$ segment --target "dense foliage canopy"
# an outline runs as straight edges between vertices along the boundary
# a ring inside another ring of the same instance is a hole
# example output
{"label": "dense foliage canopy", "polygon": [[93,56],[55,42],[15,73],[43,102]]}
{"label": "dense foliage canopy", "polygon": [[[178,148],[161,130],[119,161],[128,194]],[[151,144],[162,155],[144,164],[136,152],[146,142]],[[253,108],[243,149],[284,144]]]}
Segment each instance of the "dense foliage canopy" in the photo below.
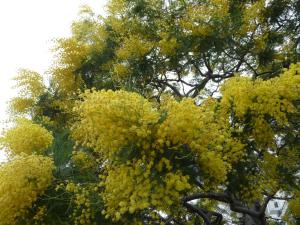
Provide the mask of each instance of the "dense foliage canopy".
{"label": "dense foliage canopy", "polygon": [[49,85],[44,84],[42,76],[31,70],[21,70],[16,78],[19,95],[10,102],[10,112],[13,125],[2,133],[0,144],[8,152],[8,161],[0,165],[0,225],[22,224],[167,224],[203,224],[208,225],[228,223],[264,225],[274,222],[265,212],[268,203],[273,199],[285,199],[289,203],[283,218],[290,225],[300,224],[300,67],[299,58],[300,4],[299,0],[258,0],[254,1],[218,0],[183,0],[179,1],[147,0],[110,0],[105,17],[94,14],[88,6],[82,8],[79,19],[72,24],[72,37],[58,39],[54,48],[56,57],[50,70]]}

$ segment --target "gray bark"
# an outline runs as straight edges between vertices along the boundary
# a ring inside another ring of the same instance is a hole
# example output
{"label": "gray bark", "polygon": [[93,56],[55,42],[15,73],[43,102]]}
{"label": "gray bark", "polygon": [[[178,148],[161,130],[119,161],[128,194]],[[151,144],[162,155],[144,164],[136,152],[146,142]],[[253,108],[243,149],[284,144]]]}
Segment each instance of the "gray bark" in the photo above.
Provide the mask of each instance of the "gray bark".
{"label": "gray bark", "polygon": [[[267,225],[264,211],[263,213],[260,213],[260,215],[258,216],[252,216],[248,214],[245,215],[244,225]],[[253,210],[259,213],[259,212],[261,212],[261,205],[257,202],[253,205],[252,210]]]}
{"label": "gray bark", "polygon": [[250,215],[245,215],[245,220],[244,225],[267,225],[265,219],[266,218],[259,218],[248,216]]}

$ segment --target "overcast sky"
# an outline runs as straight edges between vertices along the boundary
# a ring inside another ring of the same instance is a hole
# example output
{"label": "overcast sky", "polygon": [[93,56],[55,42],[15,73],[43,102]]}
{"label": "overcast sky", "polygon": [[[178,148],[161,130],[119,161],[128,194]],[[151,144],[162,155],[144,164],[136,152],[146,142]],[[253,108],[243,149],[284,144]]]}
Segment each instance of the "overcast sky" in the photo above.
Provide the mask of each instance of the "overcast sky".
{"label": "overcast sky", "polygon": [[[19,68],[25,68],[37,71],[42,74],[47,70],[51,63],[52,55],[50,51],[54,38],[70,36],[70,27],[72,20],[76,19],[80,6],[86,4],[90,5],[97,13],[103,14],[105,5],[108,0],[18,0],[0,0],[0,121],[6,120],[6,112],[7,106],[6,102],[15,94],[12,89],[13,83],[11,80],[16,74]],[[0,127],[3,127],[2,122]],[[1,153],[0,158],[1,161]]]}

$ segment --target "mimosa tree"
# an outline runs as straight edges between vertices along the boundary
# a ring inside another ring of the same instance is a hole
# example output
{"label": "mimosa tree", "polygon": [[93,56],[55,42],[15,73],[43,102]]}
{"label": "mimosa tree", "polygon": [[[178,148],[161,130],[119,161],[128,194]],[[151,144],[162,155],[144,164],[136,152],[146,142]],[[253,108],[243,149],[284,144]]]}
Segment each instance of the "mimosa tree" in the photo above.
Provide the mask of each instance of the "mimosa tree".
{"label": "mimosa tree", "polygon": [[[113,0],[108,3],[107,15],[103,17],[96,15],[87,7],[82,8],[80,19],[73,23],[71,37],[57,40],[54,50],[57,56],[50,70],[50,86],[44,85],[42,76],[32,71],[22,69],[16,79],[20,95],[11,101],[10,108],[13,125],[4,132],[1,138],[1,144],[8,154],[8,161],[0,165],[0,220],[3,225],[18,224],[203,224],[207,225],[222,224],[230,217],[233,223],[265,225],[269,222],[265,210],[270,200],[280,198],[290,202],[285,218],[290,225],[299,223],[299,209],[300,133],[300,65],[297,61],[299,57],[295,49],[298,44],[300,1],[248,1],[214,0],[203,1]],[[224,216],[224,206],[228,215]]]}

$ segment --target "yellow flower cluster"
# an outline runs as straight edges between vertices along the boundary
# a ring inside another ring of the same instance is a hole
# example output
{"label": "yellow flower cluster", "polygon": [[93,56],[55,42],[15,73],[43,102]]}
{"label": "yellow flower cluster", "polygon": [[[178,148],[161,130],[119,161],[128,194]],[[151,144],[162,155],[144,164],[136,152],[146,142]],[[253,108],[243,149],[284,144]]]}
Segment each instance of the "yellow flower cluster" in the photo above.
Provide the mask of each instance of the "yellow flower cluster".
{"label": "yellow flower cluster", "polygon": [[53,127],[55,124],[53,120],[51,120],[51,118],[47,116],[40,116],[39,118],[39,122],[42,126]]}
{"label": "yellow flower cluster", "polygon": [[113,65],[113,69],[114,75],[113,73],[113,78],[117,80],[124,78],[125,78],[129,75],[131,71],[130,70],[126,65],[119,63]]}
{"label": "yellow flower cluster", "polygon": [[17,88],[19,92],[18,94],[19,96],[12,99],[10,103],[10,109],[12,113],[25,113],[33,107],[37,100],[40,95],[44,92],[45,88],[42,76],[36,72],[28,70],[22,69],[14,79],[16,81],[16,85],[15,88]]}
{"label": "yellow flower cluster", "polygon": [[162,55],[167,55],[171,56],[175,54],[176,52],[176,48],[178,47],[178,43],[176,38],[174,37],[170,37],[171,35],[166,34],[168,33],[163,33],[159,36],[161,36],[161,40],[159,41],[158,46]]}
{"label": "yellow flower cluster", "polygon": [[35,225],[45,225],[44,220],[45,217],[47,213],[47,208],[46,206],[42,206],[38,208],[36,213],[33,218],[34,224]]}
{"label": "yellow flower cluster", "polygon": [[21,69],[18,74],[14,79],[17,83],[16,86],[19,90],[20,97],[21,96],[25,97],[30,97],[35,98],[39,96],[44,92],[45,88],[44,84],[43,83],[43,79],[41,75],[39,73],[32,71],[24,69]]}
{"label": "yellow flower cluster", "polygon": [[263,193],[265,192],[272,193],[276,193],[280,188],[281,176],[278,171],[281,162],[279,160],[278,156],[275,155],[268,152],[264,152],[263,160],[260,161],[258,165],[261,168],[254,174],[248,174],[246,177],[250,185],[244,185],[241,189],[241,198],[249,202],[254,202],[258,200],[262,200],[264,197]]}
{"label": "yellow flower cluster", "polygon": [[11,99],[9,103],[9,109],[12,114],[21,114],[25,113],[33,107],[35,102],[34,103],[34,99],[30,98],[20,97],[15,97]]}
{"label": "yellow flower cluster", "polygon": [[120,220],[123,214],[128,213],[133,214],[137,211],[145,209],[149,207],[153,207],[164,212],[170,213],[171,209],[171,206],[176,206],[180,201],[180,195],[190,189],[191,187],[188,181],[188,177],[183,175],[179,172],[168,172],[159,178],[153,178],[154,166],[153,160],[149,164],[142,160],[138,160],[128,165],[113,166],[107,170],[107,176],[103,176],[103,182],[100,184],[105,187],[103,197],[106,204],[106,209],[102,213],[106,215],[106,218],[111,218],[116,221]]}
{"label": "yellow flower cluster", "polygon": [[279,181],[280,183],[280,176],[281,176],[278,172],[278,168],[280,164],[278,156],[265,152],[264,155],[264,159],[260,166],[261,166],[261,183],[263,183],[262,187],[263,185],[264,190],[266,190],[270,193],[276,193],[276,191],[278,191],[280,186]]}
{"label": "yellow flower cluster", "polygon": [[265,10],[266,0],[259,0],[252,3],[247,4],[247,5],[243,10],[243,25],[240,30],[241,34],[244,35],[255,30],[256,28],[258,23],[263,23],[262,18],[263,20],[263,15]]}
{"label": "yellow flower cluster", "polygon": [[234,106],[234,111],[237,117],[242,118],[244,117],[252,103],[252,101],[254,93],[252,91],[254,87],[253,82],[250,78],[236,76],[236,77],[230,79],[223,85],[221,89],[222,95],[222,99],[221,103],[223,108],[226,112],[230,110],[232,106],[233,108]]}
{"label": "yellow flower cluster", "polygon": [[70,193],[74,195],[72,199],[72,203],[75,207],[74,206],[73,213],[68,217],[73,220],[74,224],[75,225],[86,225],[95,224],[93,223],[94,217],[94,213],[92,207],[90,197],[89,199],[90,192],[89,188],[83,187],[82,185],[73,183],[74,182],[69,182],[66,184],[62,184],[58,185],[57,189],[62,189],[62,187],[65,191]]}
{"label": "yellow flower cluster", "polygon": [[109,13],[115,15],[117,15],[123,13],[126,7],[126,0],[112,0],[108,2],[107,8]]}
{"label": "yellow flower cluster", "polygon": [[[166,212],[170,212],[172,206],[176,205],[180,199],[181,194],[191,188],[188,178],[176,169],[174,163],[163,155],[166,150],[178,151],[184,145],[188,146],[196,157],[200,166],[207,175],[208,181],[220,184],[226,180],[226,175],[232,163],[239,159],[243,151],[243,145],[233,138],[228,127],[228,118],[219,115],[216,108],[217,101],[210,99],[206,101],[200,106],[196,106],[193,99],[185,99],[180,102],[170,98],[162,103],[159,109],[138,94],[122,91],[92,91],[85,92],[81,96],[82,101],[78,102],[75,108],[79,120],[74,125],[72,131],[73,138],[80,144],[92,148],[100,154],[105,162],[106,174],[101,177],[104,190],[103,197],[107,208],[103,212],[107,218],[112,218],[117,221],[121,219],[123,214],[129,213],[133,214],[138,211],[150,207]],[[135,156],[125,160],[117,155],[126,147],[137,152]],[[74,156],[80,160],[85,156]]]}
{"label": "yellow flower cluster", "polygon": [[86,60],[95,52],[100,55],[106,46],[107,34],[106,29],[100,17],[96,16],[88,6],[82,6],[79,16],[79,19],[72,23],[72,36],[69,38],[64,38],[58,39],[53,50],[56,54],[56,60],[51,69],[51,73],[52,79],[60,92],[64,94],[71,95],[84,83],[80,75],[78,72]]}
{"label": "yellow flower cluster", "polygon": [[90,169],[95,168],[96,165],[94,160],[91,156],[86,153],[82,151],[73,151],[71,159],[75,166],[81,170],[81,171],[85,171]]}
{"label": "yellow flower cluster", "polygon": [[79,14],[79,19],[72,23],[72,37],[80,43],[84,43],[86,45],[84,50],[88,50],[88,51],[92,50],[95,52],[101,53],[105,47],[106,45],[105,41],[106,41],[108,35],[105,27],[103,24],[102,18],[98,17],[92,10],[89,6],[85,5],[82,5]]}
{"label": "yellow flower cluster", "polygon": [[293,102],[299,98],[300,92],[300,76],[298,75],[300,71],[300,63],[292,65],[289,70],[285,71],[281,76],[264,81],[260,79],[253,81],[249,78],[245,77],[235,77],[228,80],[222,87],[222,95],[221,106],[225,113],[229,113],[232,109],[237,118],[243,120],[246,115],[251,115],[253,128],[253,136],[262,146],[269,146],[273,144],[274,140],[274,135],[270,126],[265,119],[265,116],[270,116],[276,120],[279,125],[284,125],[288,122],[287,113],[291,113],[295,111]]}
{"label": "yellow flower cluster", "polygon": [[146,40],[142,40],[142,38],[136,35],[133,35],[128,38],[125,38],[123,42],[121,47],[117,50],[116,54],[119,60],[126,60],[138,58],[143,57],[152,49],[154,44],[153,43]]}
{"label": "yellow flower cluster", "polygon": [[299,190],[295,193],[294,198],[293,200],[289,202],[289,209],[292,213],[294,216],[299,217],[300,215],[300,192]]}
{"label": "yellow flower cluster", "polygon": [[258,54],[263,51],[264,51],[267,45],[268,33],[260,36],[257,36],[254,40],[254,46],[255,46],[253,50],[256,54]]}
{"label": "yellow flower cluster", "polygon": [[59,88],[60,91],[64,93],[71,94],[79,88],[82,81],[80,76],[75,76],[74,72],[80,67],[82,62],[88,53],[89,49],[88,46],[79,42],[74,38],[69,38],[67,39],[61,39],[57,41],[57,45],[54,50],[57,55],[57,61],[51,70],[53,80]]}
{"label": "yellow flower cluster", "polygon": [[214,109],[217,103],[210,99],[208,99],[201,107],[196,106],[193,99],[185,99],[180,102],[176,102],[174,99],[170,99],[162,104],[166,105],[161,109],[166,111],[167,115],[166,119],[159,126],[157,133],[157,148],[161,149],[163,145],[172,146],[177,146],[188,145],[198,158],[199,165],[203,167],[206,171],[206,173],[214,177],[216,181],[223,181],[226,179],[226,175],[231,163],[237,160],[243,152],[243,145],[230,136],[230,131],[226,125],[226,121],[220,114],[218,117]]}
{"label": "yellow flower cluster", "polygon": [[52,181],[53,162],[50,158],[36,155],[26,155],[24,154],[6,163],[0,165],[0,218],[1,224],[16,224],[16,221],[26,213],[31,208],[33,203],[37,200],[38,196],[42,194]]}
{"label": "yellow flower cluster", "polygon": [[151,127],[159,120],[159,113],[152,106],[152,104],[142,97],[137,94],[123,91],[118,91],[114,92],[109,90],[110,91],[87,91],[81,95],[84,101],[79,103],[75,110],[79,115],[80,121],[73,126],[73,136],[75,140],[87,147],[91,147],[100,152],[109,158],[122,147],[132,144],[136,145],[145,142],[151,133]]}
{"label": "yellow flower cluster", "polygon": [[263,194],[262,194],[264,190],[263,181],[262,183],[260,179],[258,179],[259,175],[257,174],[249,174],[244,177],[247,179],[248,183],[247,185],[240,185],[239,197],[245,201],[249,203],[253,203],[257,201],[263,200]]}
{"label": "yellow flower cluster", "polygon": [[41,153],[49,147],[52,143],[53,138],[50,132],[44,128],[37,124],[36,124],[29,120],[25,119],[18,119],[15,126],[7,130],[4,135],[1,139],[1,143],[10,153],[17,154],[24,153],[28,154],[37,153]]}
{"label": "yellow flower cluster", "polygon": [[207,1],[203,4],[195,5],[191,5],[187,7],[186,12],[184,16],[181,20],[180,23],[182,27],[182,28],[186,29],[186,31],[195,35],[202,36],[206,36],[208,35],[212,32],[211,25],[212,20],[221,19],[223,20],[227,18],[229,7],[229,1],[227,0],[210,0],[208,1]]}

